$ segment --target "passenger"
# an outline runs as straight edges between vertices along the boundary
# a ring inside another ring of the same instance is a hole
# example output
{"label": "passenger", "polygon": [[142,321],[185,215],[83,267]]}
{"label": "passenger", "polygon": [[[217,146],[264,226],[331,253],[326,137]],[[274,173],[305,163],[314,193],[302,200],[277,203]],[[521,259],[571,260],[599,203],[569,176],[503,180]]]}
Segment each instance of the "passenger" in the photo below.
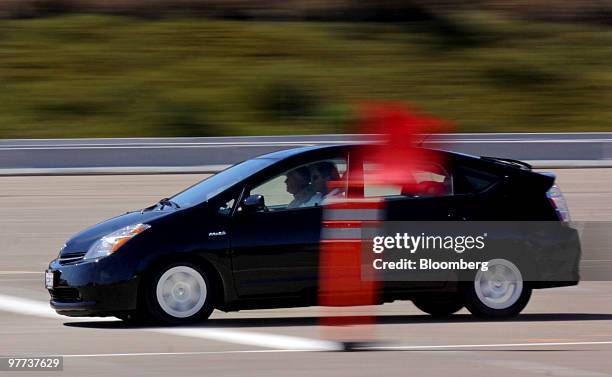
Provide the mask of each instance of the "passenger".
{"label": "passenger", "polygon": [[315,206],[320,205],[325,199],[342,196],[343,192],[342,188],[334,188],[330,190],[329,185],[330,181],[340,181],[340,175],[336,166],[333,162],[327,161],[323,162],[317,163],[311,166],[311,183],[312,189],[315,193],[310,200],[303,204],[302,206]]}
{"label": "passenger", "polygon": [[309,201],[315,193],[310,184],[310,170],[306,167],[301,167],[288,172],[286,175],[285,183],[287,192],[293,195],[294,199],[288,204],[287,208],[295,208],[302,207],[304,203]]}

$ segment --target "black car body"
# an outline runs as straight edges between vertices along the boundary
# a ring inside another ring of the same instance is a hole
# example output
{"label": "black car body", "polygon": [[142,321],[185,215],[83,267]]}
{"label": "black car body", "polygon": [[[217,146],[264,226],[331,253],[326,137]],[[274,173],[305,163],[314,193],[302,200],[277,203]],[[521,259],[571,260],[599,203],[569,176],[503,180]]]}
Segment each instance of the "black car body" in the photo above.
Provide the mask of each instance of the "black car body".
{"label": "black car body", "polygon": [[[254,204],[259,210],[249,210],[245,200],[258,200],[253,191],[296,167],[324,160],[340,161],[344,171],[367,164],[359,156],[356,145],[333,146],[306,147],[276,152],[246,161],[207,179],[178,194],[151,207],[121,215],[91,227],[68,240],[57,258],[50,263],[47,273],[47,287],[51,295],[51,305],[58,313],[69,316],[115,316],[132,319],[138,313],[155,311],[155,288],[151,286],[169,266],[188,265],[204,275],[209,299],[198,317],[206,316],[215,308],[226,311],[246,309],[316,305],[322,206],[276,210],[262,210],[261,203]],[[452,180],[452,190],[441,195],[413,197],[382,193],[387,205],[387,220],[415,221],[476,221],[507,220],[561,222],[568,213],[549,197],[555,176],[533,172],[526,164],[509,160],[476,157],[441,151],[432,151],[444,160],[445,182]],[[412,300],[422,309],[433,314],[449,314],[466,305],[465,298],[458,299],[459,283],[450,281],[435,282],[387,282],[381,286],[380,301]],[[560,263],[574,278],[556,280],[552,277],[543,282],[530,284],[530,289],[578,284],[579,243],[576,231],[569,226],[551,248],[570,251],[560,253]],[[139,233],[120,245],[120,249],[107,256],[84,259],[87,252],[105,236],[135,224],[146,224],[146,229],[138,228]],[[511,311],[480,310],[478,314],[500,316],[518,314],[530,296],[526,294],[525,302]],[[162,312],[157,318],[171,322],[174,318]]]}

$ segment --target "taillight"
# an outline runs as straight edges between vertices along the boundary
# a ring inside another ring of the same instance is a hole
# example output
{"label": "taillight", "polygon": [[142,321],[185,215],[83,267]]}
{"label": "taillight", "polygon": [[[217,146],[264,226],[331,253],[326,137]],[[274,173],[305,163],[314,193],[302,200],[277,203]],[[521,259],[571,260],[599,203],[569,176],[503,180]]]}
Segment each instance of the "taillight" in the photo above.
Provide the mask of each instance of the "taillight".
{"label": "taillight", "polygon": [[547,193],[546,195],[555,209],[556,212],[560,221],[565,222],[569,222],[571,221],[570,217],[569,210],[567,203],[560,189],[557,185],[553,185]]}

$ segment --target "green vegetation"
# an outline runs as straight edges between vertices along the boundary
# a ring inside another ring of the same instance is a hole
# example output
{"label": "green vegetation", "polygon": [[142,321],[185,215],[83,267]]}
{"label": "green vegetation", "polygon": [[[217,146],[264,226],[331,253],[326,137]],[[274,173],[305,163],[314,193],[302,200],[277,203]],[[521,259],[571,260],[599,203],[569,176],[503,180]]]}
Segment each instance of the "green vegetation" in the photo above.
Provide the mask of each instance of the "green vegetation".
{"label": "green vegetation", "polygon": [[410,101],[430,113],[455,121],[460,132],[612,130],[612,27],[573,24],[541,23],[504,19],[487,13],[457,14],[438,22],[397,24],[234,21],[178,18],[158,20],[108,16],[76,15],[34,19],[0,21],[0,138],[175,136],[326,133],[350,132],[353,105],[368,99],[398,99]]}

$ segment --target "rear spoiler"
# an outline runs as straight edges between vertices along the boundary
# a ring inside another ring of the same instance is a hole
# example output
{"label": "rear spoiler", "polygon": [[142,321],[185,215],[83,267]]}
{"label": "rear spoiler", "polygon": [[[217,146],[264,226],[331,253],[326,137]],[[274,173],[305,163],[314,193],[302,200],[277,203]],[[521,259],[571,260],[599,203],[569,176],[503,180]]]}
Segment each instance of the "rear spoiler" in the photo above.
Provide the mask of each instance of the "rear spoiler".
{"label": "rear spoiler", "polygon": [[485,156],[481,156],[480,158],[484,160],[498,162],[514,166],[524,170],[532,170],[532,165],[522,161],[513,159]]}

